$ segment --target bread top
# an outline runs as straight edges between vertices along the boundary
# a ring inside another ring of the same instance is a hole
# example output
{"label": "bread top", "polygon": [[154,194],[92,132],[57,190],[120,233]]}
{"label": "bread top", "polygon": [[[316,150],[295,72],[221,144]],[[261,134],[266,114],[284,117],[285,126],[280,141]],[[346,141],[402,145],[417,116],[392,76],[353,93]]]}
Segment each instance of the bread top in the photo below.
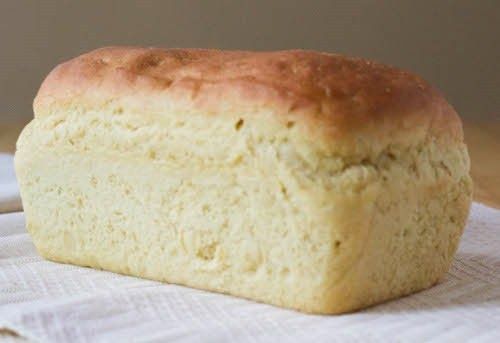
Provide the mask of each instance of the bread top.
{"label": "bread top", "polygon": [[308,135],[328,147],[333,145],[347,153],[352,149],[382,149],[390,144],[409,145],[430,136],[447,143],[461,143],[463,139],[461,123],[455,111],[433,87],[419,77],[408,72],[363,59],[347,57],[335,54],[298,50],[267,52],[229,51],[194,49],[168,49],[125,47],[107,47],[90,52],[57,66],[45,79],[34,102],[35,117],[42,117],[77,107],[81,109],[100,109],[111,106],[143,113],[160,113],[166,111],[184,113],[228,114],[235,117],[269,112],[284,123],[292,122],[307,129]]}

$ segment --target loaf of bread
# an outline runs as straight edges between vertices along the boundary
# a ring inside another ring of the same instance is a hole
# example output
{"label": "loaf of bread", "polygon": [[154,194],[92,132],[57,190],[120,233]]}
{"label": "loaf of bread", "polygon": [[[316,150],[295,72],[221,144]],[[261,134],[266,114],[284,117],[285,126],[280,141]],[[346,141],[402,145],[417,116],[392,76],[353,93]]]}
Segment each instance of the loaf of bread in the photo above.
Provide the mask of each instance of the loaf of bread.
{"label": "loaf of bread", "polygon": [[39,253],[47,259],[234,295],[311,313],[338,313],[351,311],[424,289],[436,284],[449,267],[463,231],[471,200],[469,160],[458,115],[437,91],[419,77],[397,69],[360,59],[309,51],[257,52],[116,47],[96,50],[59,65],[45,79],[34,102],[35,117],[19,137],[15,161],[28,228]]}

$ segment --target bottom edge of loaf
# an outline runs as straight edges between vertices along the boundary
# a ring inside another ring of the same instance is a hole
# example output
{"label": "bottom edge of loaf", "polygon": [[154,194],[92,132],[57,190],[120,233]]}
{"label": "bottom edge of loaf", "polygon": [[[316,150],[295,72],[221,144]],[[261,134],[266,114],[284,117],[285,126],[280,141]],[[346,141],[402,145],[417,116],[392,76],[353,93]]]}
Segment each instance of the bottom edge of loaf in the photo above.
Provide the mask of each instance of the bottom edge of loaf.
{"label": "bottom edge of loaf", "polygon": [[238,292],[225,291],[220,289],[207,287],[204,285],[194,284],[188,281],[184,281],[169,279],[155,278],[127,273],[108,266],[104,269],[102,266],[83,263],[80,261],[69,260],[62,257],[47,253],[47,252],[38,250],[38,253],[44,258],[52,262],[70,265],[74,265],[78,267],[95,269],[100,271],[109,272],[126,276],[142,278],[143,279],[181,286],[196,289],[202,291],[208,291],[227,296],[232,296],[250,301],[254,301],[264,305],[269,305],[314,315],[330,315],[345,314],[355,312],[359,310],[367,310],[379,305],[382,305],[393,300],[406,297],[426,290],[440,283],[444,276],[445,272],[434,280],[429,280],[424,284],[414,288],[402,293],[394,294],[389,296],[364,303],[353,304],[345,301],[339,293],[336,300],[331,298],[329,302],[310,304],[304,303],[297,299],[296,303],[277,301],[274,299],[257,299]]}

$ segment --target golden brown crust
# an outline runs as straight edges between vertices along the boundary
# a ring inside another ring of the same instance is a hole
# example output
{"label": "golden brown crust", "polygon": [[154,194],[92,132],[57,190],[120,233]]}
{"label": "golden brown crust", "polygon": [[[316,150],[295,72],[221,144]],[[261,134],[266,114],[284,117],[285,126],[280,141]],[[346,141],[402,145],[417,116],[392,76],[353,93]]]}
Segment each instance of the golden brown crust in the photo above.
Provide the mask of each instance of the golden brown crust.
{"label": "golden brown crust", "polygon": [[60,65],[51,72],[42,85],[34,103],[36,117],[50,114],[56,108],[77,102],[89,107],[129,98],[127,105],[159,112],[165,107],[188,110],[199,109],[209,113],[228,112],[251,112],[257,109],[268,109],[286,118],[292,118],[327,133],[331,137],[353,136],[353,132],[374,139],[395,138],[398,133],[420,127],[425,134],[449,138],[453,141],[462,141],[462,130],[460,120],[454,111],[438,92],[422,79],[410,73],[377,63],[333,54],[297,50],[268,52],[227,51],[188,49],[168,49],[121,47],[111,47],[92,51]]}

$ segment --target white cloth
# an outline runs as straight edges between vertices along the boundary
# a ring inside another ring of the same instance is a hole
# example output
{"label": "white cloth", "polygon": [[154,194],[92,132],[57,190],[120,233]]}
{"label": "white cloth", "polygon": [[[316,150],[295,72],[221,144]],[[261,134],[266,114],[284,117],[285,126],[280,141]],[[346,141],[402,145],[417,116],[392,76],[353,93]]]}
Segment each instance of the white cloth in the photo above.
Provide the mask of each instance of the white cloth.
{"label": "white cloth", "polygon": [[19,196],[19,192],[14,172],[13,163],[13,159],[12,155],[0,153],[0,213],[10,212],[22,210],[21,201]]}
{"label": "white cloth", "polygon": [[[120,342],[125,341],[230,342],[368,342],[455,342],[459,341],[500,342],[500,211],[473,203],[471,216],[452,268],[442,283],[428,290],[356,313],[336,316],[322,316],[310,315],[223,295],[100,271],[46,261],[39,257],[25,229],[24,214],[20,212],[0,215],[0,340],[16,341],[21,339],[6,334],[2,329],[7,329],[31,340],[46,342]],[[0,188],[0,194],[7,194],[4,188]]]}

